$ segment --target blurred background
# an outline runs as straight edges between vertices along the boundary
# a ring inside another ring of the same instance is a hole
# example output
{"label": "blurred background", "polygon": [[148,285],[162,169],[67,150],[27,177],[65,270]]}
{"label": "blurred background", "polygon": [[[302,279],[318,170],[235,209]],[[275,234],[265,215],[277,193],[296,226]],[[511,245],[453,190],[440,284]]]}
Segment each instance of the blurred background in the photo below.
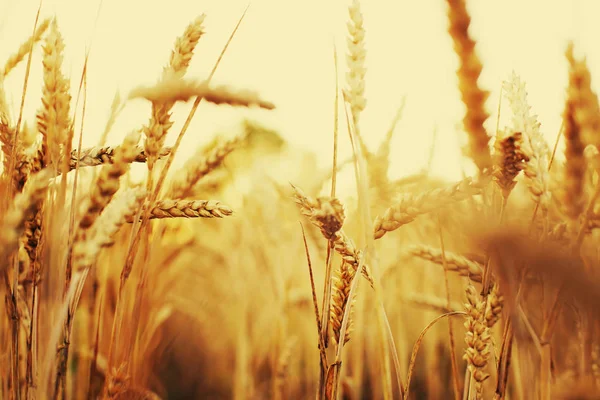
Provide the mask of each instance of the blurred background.
{"label": "blurred background", "polygon": [[[198,145],[207,142],[217,131],[229,132],[246,116],[257,119],[280,133],[293,147],[315,151],[319,165],[326,166],[331,156],[335,78],[333,56],[335,43],[338,52],[340,85],[344,85],[345,68],[347,1],[303,1],[253,0],[243,23],[214,78],[216,82],[259,91],[262,96],[278,105],[275,112],[221,108],[203,105],[184,143],[179,162],[188,157]],[[471,165],[462,165],[459,149],[464,139],[460,129],[463,110],[455,76],[457,61],[447,34],[446,6],[442,0],[430,0],[418,2],[371,0],[362,5],[366,30],[367,56],[366,95],[368,102],[361,121],[361,129],[368,145],[376,149],[405,95],[406,106],[393,143],[391,175],[397,177],[418,171],[428,162],[429,150],[437,130],[435,154],[431,168],[433,174],[450,180],[460,176],[462,167],[470,171]],[[168,2],[140,0],[44,0],[42,6],[41,17],[56,15],[66,43],[65,68],[71,77],[74,98],[79,83],[86,50],[91,49],[88,70],[88,92],[83,145],[94,145],[103,129],[113,97],[117,90],[124,98],[132,87],[154,83],[167,59],[174,40],[197,14],[206,13],[206,34],[200,42],[189,72],[190,77],[201,79],[207,76],[229,34],[248,3],[244,0],[215,1],[173,0]],[[574,40],[578,54],[586,54],[593,77],[600,67],[600,50],[596,44],[600,26],[592,21],[600,6],[596,0],[553,1],[537,0],[480,1],[467,3],[473,20],[471,27],[484,68],[480,83],[491,92],[487,107],[492,115],[488,122],[491,128],[495,127],[501,83],[514,69],[527,84],[533,112],[538,114],[544,133],[552,144],[559,129],[567,77],[564,53],[568,40]],[[31,31],[39,2],[35,0],[0,0],[0,58],[6,58]],[[109,143],[118,142],[124,134],[148,120],[149,103],[139,100],[128,104],[109,137]],[[25,107],[26,119],[31,121],[39,104],[41,85],[39,54],[33,64]],[[6,84],[13,111],[17,113],[24,73],[12,73]],[[192,104],[177,106],[175,113],[176,124],[167,142],[172,141]],[[342,124],[341,155],[350,155],[350,147]]]}

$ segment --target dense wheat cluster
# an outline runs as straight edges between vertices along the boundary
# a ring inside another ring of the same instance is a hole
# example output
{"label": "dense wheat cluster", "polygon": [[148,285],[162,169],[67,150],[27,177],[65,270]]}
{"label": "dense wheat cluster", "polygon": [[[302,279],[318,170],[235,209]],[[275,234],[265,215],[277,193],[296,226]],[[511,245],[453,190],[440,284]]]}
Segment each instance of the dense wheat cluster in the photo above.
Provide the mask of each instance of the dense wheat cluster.
{"label": "dense wheat cluster", "polygon": [[[57,19],[36,20],[32,36],[21,43],[0,71],[0,140],[2,148],[0,191],[0,280],[4,301],[0,307],[0,399],[465,399],[600,399],[600,252],[600,107],[585,58],[576,56],[572,42],[564,51],[569,70],[561,127],[541,127],[518,71],[508,71],[502,89],[510,124],[488,131],[487,91],[477,82],[482,69],[464,0],[446,0],[448,27],[458,62],[457,79],[465,114],[461,117],[475,174],[456,182],[442,182],[425,172],[393,180],[389,175],[392,137],[404,108],[403,102],[377,152],[368,149],[367,131],[360,129],[360,113],[368,106],[365,93],[368,27],[357,0],[348,7],[346,81],[335,86],[335,116],[333,162],[327,171],[315,171],[311,155],[289,147],[277,133],[256,122],[244,119],[236,136],[217,136],[178,169],[170,168],[200,103],[268,110],[276,106],[255,92],[211,83],[221,57],[207,77],[187,76],[198,42],[205,39],[204,14],[192,20],[176,40],[154,85],[136,87],[123,98],[116,96],[103,134],[96,147],[82,148],[75,93],[63,65],[65,45]],[[43,86],[34,121],[23,121],[22,108],[8,105],[4,83],[20,64],[43,64]],[[121,111],[134,98],[149,105],[148,123],[123,134],[119,143],[104,143]],[[299,173],[281,182],[265,173],[293,154]],[[339,170],[353,169],[356,193],[345,198],[335,189]],[[173,131],[175,104],[194,100],[183,129]],[[146,164],[141,183],[130,170],[133,163]],[[353,154],[338,154],[338,142],[349,139]],[[546,142],[545,131],[560,132],[557,143]],[[238,181],[250,182],[251,191],[237,190]],[[168,134],[176,138],[173,146],[165,146]],[[346,127],[350,139],[337,133]],[[40,60],[32,50],[42,48]]]}

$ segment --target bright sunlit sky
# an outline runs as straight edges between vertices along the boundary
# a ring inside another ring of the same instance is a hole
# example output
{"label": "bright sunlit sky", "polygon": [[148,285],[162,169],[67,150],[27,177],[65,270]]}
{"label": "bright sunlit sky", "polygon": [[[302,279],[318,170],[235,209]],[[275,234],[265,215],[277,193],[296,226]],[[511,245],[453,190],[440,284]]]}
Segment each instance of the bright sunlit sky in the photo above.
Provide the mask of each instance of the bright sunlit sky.
{"label": "bright sunlit sky", "polygon": [[[184,143],[183,155],[190,155],[196,147],[216,133],[232,130],[243,116],[250,116],[276,129],[295,146],[316,152],[320,163],[325,167],[330,160],[332,137],[334,85],[333,45],[335,41],[340,57],[340,84],[344,84],[345,69],[347,0],[254,0],[215,77],[216,82],[258,91],[262,97],[275,103],[278,109],[273,112],[206,106],[200,109]],[[458,149],[462,138],[457,131],[463,112],[455,76],[458,63],[447,32],[446,5],[444,0],[363,0],[362,4],[367,42],[366,108],[361,121],[361,129],[368,145],[374,149],[383,137],[402,99],[406,94],[406,107],[393,143],[392,175],[399,176],[416,171],[426,163],[434,129],[439,129],[432,172],[448,178],[459,177],[461,165]],[[207,76],[228,36],[247,4],[246,0],[104,0],[98,17],[99,0],[44,0],[40,17],[56,16],[66,43],[64,70],[72,79],[72,91],[75,99],[86,48],[92,44],[88,72],[88,93],[83,145],[94,145],[104,126],[112,100],[117,89],[124,98],[132,87],[154,83],[168,59],[174,40],[195,16],[206,12],[206,33],[200,42],[188,76],[201,79]],[[596,89],[600,80],[600,25],[597,20],[600,4],[597,0],[470,0],[467,5],[473,18],[471,32],[478,42],[477,51],[485,65],[480,84],[492,92],[487,105],[492,117],[488,122],[494,127],[501,83],[514,69],[527,84],[530,102],[549,141],[553,142],[559,128],[567,78],[564,50],[569,39],[575,40],[577,54],[586,54]],[[32,31],[38,0],[0,0],[0,62],[4,61]],[[118,143],[125,133],[147,121],[150,105],[137,99],[127,106],[109,137],[109,143]],[[39,104],[41,81],[41,52],[35,51],[25,110],[27,120],[32,121]],[[6,84],[14,114],[18,111],[24,72],[22,66],[10,75]],[[176,124],[167,142],[172,142],[190,108],[189,104],[175,109]],[[341,153],[350,155],[347,136],[342,124]]]}

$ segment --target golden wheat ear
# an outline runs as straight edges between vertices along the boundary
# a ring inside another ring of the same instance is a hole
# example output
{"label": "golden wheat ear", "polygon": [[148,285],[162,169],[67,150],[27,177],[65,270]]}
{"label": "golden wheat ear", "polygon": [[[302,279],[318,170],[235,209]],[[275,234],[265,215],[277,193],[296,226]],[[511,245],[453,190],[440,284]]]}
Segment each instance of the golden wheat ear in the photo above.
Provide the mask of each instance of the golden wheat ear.
{"label": "golden wheat ear", "polygon": [[67,146],[67,142],[72,124],[70,113],[70,104],[71,100],[69,80],[63,75],[62,70],[63,55],[65,46],[62,36],[59,31],[55,18],[51,24],[43,49],[44,85],[42,91],[42,106],[37,114],[37,127],[42,136],[41,154],[44,166],[52,164],[60,171],[59,165],[62,153]]}
{"label": "golden wheat ear", "polygon": [[469,140],[468,154],[478,168],[481,173],[489,172],[492,164],[489,146],[490,137],[484,126],[484,122],[488,119],[489,115],[485,107],[485,103],[490,93],[480,88],[478,80],[482,70],[482,65],[475,51],[475,42],[469,34],[469,28],[471,20],[466,7],[465,0],[447,0],[448,8],[448,31],[453,41],[455,51],[459,59],[459,68],[457,72],[462,101],[466,108],[463,124]]}

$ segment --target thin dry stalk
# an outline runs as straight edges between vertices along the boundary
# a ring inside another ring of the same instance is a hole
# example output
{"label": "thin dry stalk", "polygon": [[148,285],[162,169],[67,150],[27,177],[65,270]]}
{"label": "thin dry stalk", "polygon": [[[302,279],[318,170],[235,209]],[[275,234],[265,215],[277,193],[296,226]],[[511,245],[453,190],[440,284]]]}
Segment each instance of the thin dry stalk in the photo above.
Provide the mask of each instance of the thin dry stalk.
{"label": "thin dry stalk", "polygon": [[311,290],[313,303],[316,321],[318,337],[320,358],[322,368],[325,369],[328,364],[327,360],[326,349],[321,332],[321,321],[318,308],[318,303],[314,281],[312,266],[312,263],[310,258],[310,254],[303,225],[300,223],[301,228],[302,232],[309,273],[309,275],[311,286]]}
{"label": "thin dry stalk", "polygon": [[407,380],[406,387],[403,397],[402,396],[403,400],[408,400],[410,392],[410,385],[416,363],[416,358],[421,345],[426,333],[438,322],[444,318],[447,318],[455,316],[467,316],[466,312],[459,311],[444,314],[437,317],[428,324],[422,331],[414,344],[409,363]]}

